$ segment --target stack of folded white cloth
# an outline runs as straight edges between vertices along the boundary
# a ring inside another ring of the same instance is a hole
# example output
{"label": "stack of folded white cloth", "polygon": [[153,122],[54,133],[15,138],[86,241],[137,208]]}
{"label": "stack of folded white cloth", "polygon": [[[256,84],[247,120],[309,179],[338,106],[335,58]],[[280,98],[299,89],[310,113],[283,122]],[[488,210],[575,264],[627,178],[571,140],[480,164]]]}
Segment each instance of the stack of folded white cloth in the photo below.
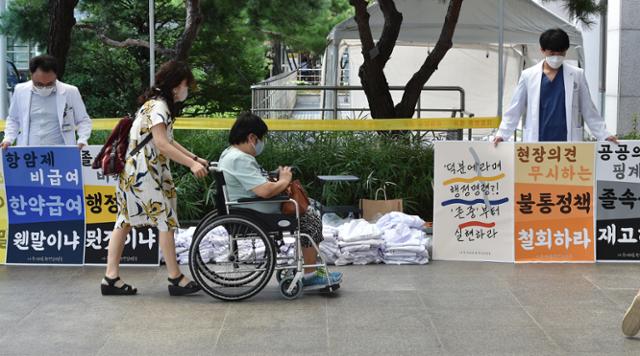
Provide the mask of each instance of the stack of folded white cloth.
{"label": "stack of folded white cloth", "polygon": [[[200,255],[204,262],[217,261],[225,261],[228,256],[228,232],[220,225],[208,233],[207,237],[202,240],[199,247]],[[179,264],[189,264],[189,252],[192,239],[196,228],[191,227],[187,229],[178,229],[175,235],[175,240],[177,259]],[[240,241],[239,246],[241,256],[248,256],[252,251],[251,243],[247,241]],[[164,256],[161,260],[164,262]]]}
{"label": "stack of folded white cloth", "polygon": [[384,245],[380,249],[383,262],[387,264],[426,264],[429,260],[429,254],[427,248],[430,242],[424,230],[424,221],[417,216],[413,216],[398,212],[393,212],[385,215],[378,220],[376,224],[383,232]]}
{"label": "stack of folded white cloth", "polygon": [[380,263],[381,259],[379,253],[379,247],[385,243],[382,237],[382,233],[376,225],[370,223],[363,219],[354,219],[342,225],[338,228],[338,245],[341,251],[338,258],[335,262],[336,265]]}
{"label": "stack of folded white cloth", "polygon": [[[175,242],[177,258],[179,264],[188,264],[188,258],[190,246],[192,239],[193,234],[195,230],[195,226],[187,229],[178,229],[175,235]],[[164,263],[164,257],[161,253],[161,259]]]}
{"label": "stack of folded white cloth", "polygon": [[340,254],[340,251],[337,238],[338,234],[338,228],[329,225],[323,224],[323,240],[320,244],[319,248],[322,255],[326,263],[333,264],[334,265]]}
{"label": "stack of folded white cloth", "polygon": [[282,244],[280,245],[277,241],[275,246],[279,246],[277,253],[279,258],[277,262],[279,264],[288,264],[293,263],[295,256],[295,238],[288,232],[283,234]]}

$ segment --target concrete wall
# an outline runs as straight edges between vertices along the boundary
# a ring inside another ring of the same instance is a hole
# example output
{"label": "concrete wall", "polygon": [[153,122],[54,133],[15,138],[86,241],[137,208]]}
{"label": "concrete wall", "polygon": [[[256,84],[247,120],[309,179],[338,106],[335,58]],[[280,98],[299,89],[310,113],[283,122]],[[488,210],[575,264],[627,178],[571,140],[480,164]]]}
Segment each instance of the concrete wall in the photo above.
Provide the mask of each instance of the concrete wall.
{"label": "concrete wall", "polygon": [[607,116],[617,116],[616,131],[621,134],[640,129],[637,122],[640,118],[640,82],[640,40],[640,1],[636,0],[609,0],[607,48],[607,86],[606,109]]}

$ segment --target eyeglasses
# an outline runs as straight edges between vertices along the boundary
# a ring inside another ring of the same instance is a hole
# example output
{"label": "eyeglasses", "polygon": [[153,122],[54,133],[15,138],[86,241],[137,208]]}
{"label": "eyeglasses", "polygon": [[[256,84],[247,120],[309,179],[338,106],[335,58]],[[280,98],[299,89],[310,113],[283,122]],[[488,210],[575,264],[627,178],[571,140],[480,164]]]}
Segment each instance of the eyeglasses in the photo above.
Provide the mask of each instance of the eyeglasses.
{"label": "eyeglasses", "polygon": [[39,89],[42,89],[54,87],[56,83],[55,79],[54,81],[47,83],[42,83],[33,81],[33,86]]}

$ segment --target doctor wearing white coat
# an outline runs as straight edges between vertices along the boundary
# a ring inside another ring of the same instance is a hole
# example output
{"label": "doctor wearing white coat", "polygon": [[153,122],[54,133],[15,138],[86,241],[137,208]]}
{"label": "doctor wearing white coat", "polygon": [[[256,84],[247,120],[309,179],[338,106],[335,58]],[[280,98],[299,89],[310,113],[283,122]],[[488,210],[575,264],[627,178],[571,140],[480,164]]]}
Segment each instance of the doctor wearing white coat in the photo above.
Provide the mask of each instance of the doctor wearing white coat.
{"label": "doctor wearing white coat", "polygon": [[91,133],[92,123],[77,87],[57,81],[57,67],[55,57],[43,55],[32,58],[30,62],[31,81],[19,84],[15,88],[5,126],[5,137],[0,146],[5,149],[16,141],[18,146],[37,146],[78,145],[79,149],[87,144]]}
{"label": "doctor wearing white coat", "polygon": [[590,95],[583,69],[562,63],[570,44],[568,36],[562,29],[552,29],[544,32],[540,37],[540,46],[545,59],[522,72],[510,105],[508,109],[504,114],[498,131],[494,139],[494,145],[510,139],[517,127],[522,114],[526,112],[526,119],[523,126],[523,142],[564,141],[583,141],[583,128],[580,119],[580,114],[596,139],[600,141],[607,140],[617,144],[617,138],[608,131],[604,120],[598,113]]}

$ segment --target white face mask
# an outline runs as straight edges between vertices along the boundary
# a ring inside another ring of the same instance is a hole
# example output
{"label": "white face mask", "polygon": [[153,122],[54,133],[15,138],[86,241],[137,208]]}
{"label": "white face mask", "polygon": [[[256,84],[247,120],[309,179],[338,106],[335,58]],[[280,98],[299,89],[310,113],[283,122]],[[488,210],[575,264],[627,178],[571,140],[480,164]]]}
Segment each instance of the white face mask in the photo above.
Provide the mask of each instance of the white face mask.
{"label": "white face mask", "polygon": [[175,96],[174,100],[177,102],[181,102],[185,101],[188,96],[188,86],[183,86],[179,87],[178,91]]}
{"label": "white face mask", "polygon": [[43,97],[46,97],[52,94],[52,93],[55,88],[55,86],[43,87],[35,87],[34,85],[33,90],[33,92]]}
{"label": "white face mask", "polygon": [[254,147],[256,152],[256,156],[260,155],[264,150],[264,148],[265,144],[263,140],[257,140],[257,141]]}
{"label": "white face mask", "polygon": [[558,69],[563,64],[564,56],[560,56],[556,55],[557,56],[547,56],[545,60],[550,67],[554,69]]}

